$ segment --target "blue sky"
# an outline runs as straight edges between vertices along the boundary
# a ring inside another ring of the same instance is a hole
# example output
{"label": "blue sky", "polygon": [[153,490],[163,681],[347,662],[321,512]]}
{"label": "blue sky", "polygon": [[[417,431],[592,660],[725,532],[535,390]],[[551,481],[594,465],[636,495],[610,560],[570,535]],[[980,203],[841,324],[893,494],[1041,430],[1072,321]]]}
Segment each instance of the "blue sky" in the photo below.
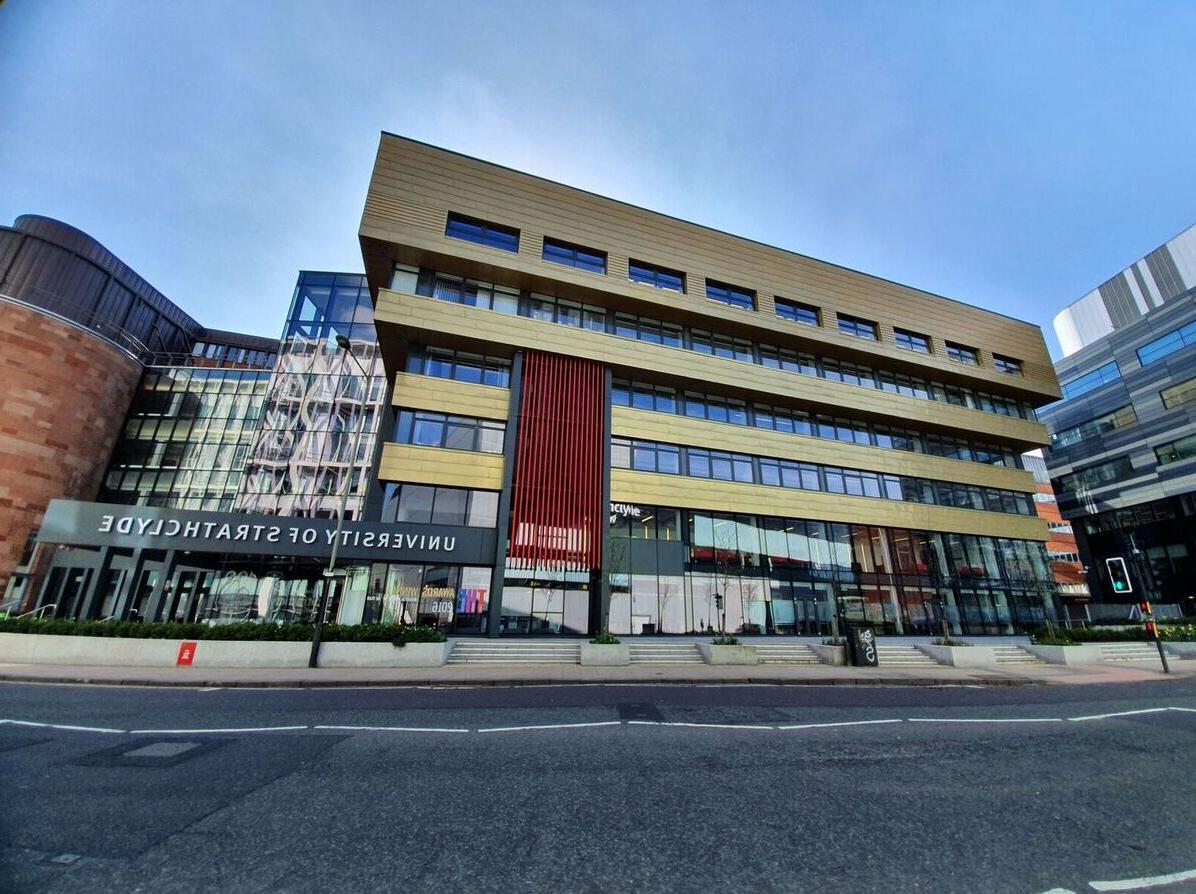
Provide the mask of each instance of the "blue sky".
{"label": "blue sky", "polygon": [[89,232],[205,325],[276,335],[299,269],[361,270],[356,230],[380,130],[388,130],[1036,322],[1058,356],[1049,319],[1059,309],[1196,220],[1196,137],[1191,50],[1196,44],[1196,3],[681,3],[101,2],[9,0],[0,12],[0,221],[28,212],[54,216]]}

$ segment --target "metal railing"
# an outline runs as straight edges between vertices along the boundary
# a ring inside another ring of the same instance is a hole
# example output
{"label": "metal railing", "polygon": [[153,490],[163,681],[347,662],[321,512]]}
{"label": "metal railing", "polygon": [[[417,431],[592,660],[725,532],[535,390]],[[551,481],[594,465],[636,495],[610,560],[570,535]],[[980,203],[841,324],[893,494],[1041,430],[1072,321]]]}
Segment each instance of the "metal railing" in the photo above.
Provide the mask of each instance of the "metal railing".
{"label": "metal railing", "polygon": [[48,610],[57,608],[57,604],[55,603],[39,607],[28,612],[23,613],[14,617],[13,620],[24,618],[32,615],[36,615]]}

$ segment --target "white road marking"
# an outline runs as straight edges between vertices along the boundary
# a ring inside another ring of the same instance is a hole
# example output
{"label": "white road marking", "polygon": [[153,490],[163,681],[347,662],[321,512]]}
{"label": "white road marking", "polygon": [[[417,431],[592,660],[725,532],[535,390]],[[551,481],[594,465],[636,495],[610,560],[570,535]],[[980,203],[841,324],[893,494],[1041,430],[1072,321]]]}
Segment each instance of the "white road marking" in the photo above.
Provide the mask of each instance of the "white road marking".
{"label": "white road marking", "polygon": [[314,725],[312,729],[355,731],[386,731],[409,732],[452,733],[467,733],[471,730],[464,728],[425,728],[382,726],[323,725]]}
{"label": "white road marking", "polygon": [[1165,712],[1170,709],[1166,707],[1159,708],[1151,708],[1109,713],[1072,717],[1066,718],[1070,721],[1083,721],[1105,719],[1117,717],[1140,715]]}
{"label": "white road marking", "polygon": [[0,723],[39,728],[61,729],[62,730],[103,733],[108,734],[121,734],[126,732],[125,730],[84,726],[59,724],[44,723],[9,719],[0,719]]}
{"label": "white road marking", "polygon": [[800,724],[794,725],[784,725],[776,727],[780,730],[789,730],[856,726],[899,723],[904,721],[898,718],[892,719],[867,720],[853,721]]}
{"label": "white road marking", "polygon": [[1109,881],[1090,881],[1089,886],[1098,891],[1131,891],[1168,885],[1187,880],[1196,879],[1196,869],[1158,876]]}
{"label": "white road marking", "polygon": [[1070,889],[1058,888],[1053,888],[1049,890],[1041,893],[1042,894],[1077,894]]}
{"label": "white road marking", "polygon": [[662,726],[696,728],[725,729],[768,730],[774,730],[778,727],[767,725],[727,724],[705,723],[681,722],[660,722],[656,725]]}
{"label": "white road marking", "polygon": [[130,734],[138,735],[143,734],[163,735],[184,734],[215,734],[269,732],[302,730],[310,728],[305,725],[296,725],[294,726],[260,727],[252,728],[224,728],[202,729],[142,729],[128,730]]}
{"label": "white road marking", "polygon": [[1062,718],[908,718],[908,722],[921,723],[1035,723],[1064,722]]}
{"label": "white road marking", "polygon": [[621,725],[621,721],[606,721],[601,722],[558,724],[519,726],[492,728],[483,728],[476,731],[481,733],[554,729],[562,729],[595,727],[616,726]]}
{"label": "white road marking", "polygon": [[1166,710],[1181,712],[1196,713],[1196,708],[1179,707],[1171,706]]}

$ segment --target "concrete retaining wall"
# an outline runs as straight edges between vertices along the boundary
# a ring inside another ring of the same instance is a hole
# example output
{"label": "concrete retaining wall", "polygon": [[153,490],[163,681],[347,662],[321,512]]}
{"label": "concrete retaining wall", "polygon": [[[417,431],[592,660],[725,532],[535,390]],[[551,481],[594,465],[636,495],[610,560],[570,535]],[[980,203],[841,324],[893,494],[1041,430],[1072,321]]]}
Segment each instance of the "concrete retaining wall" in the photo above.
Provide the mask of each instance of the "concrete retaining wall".
{"label": "concrete retaining wall", "polygon": [[1104,660],[1099,645],[1093,644],[1080,644],[1068,646],[1042,645],[1029,644],[1023,647],[1044,661],[1053,664],[1073,665],[1082,664],[1100,664]]}
{"label": "concrete retaining wall", "polygon": [[754,665],[758,663],[758,658],[756,650],[753,646],[737,645],[715,645],[708,643],[698,643],[697,646],[706,664],[715,665]]}
{"label": "concrete retaining wall", "polygon": [[[182,639],[139,639],[0,633],[0,661],[12,663],[142,667],[175,667]],[[198,640],[191,666],[211,668],[298,668],[307,666],[311,646],[308,642],[242,641]],[[321,644],[320,667],[427,667],[444,665],[451,647],[449,643],[411,643],[401,648],[388,643],[357,643],[332,642]]]}
{"label": "concrete retaining wall", "polygon": [[580,664],[584,666],[619,666],[630,665],[630,646],[626,644],[596,644],[583,641],[580,645]]}

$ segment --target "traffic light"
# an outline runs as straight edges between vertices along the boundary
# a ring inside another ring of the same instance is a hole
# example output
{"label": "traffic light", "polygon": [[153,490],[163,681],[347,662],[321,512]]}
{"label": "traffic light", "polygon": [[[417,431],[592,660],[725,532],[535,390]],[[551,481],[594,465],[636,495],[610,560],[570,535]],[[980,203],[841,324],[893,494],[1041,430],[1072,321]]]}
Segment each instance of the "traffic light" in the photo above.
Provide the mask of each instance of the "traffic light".
{"label": "traffic light", "polygon": [[1124,594],[1133,592],[1124,557],[1113,557],[1105,560],[1111,580],[1114,592],[1120,594]]}
{"label": "traffic light", "polygon": [[1157,630],[1152,613],[1152,607],[1149,601],[1138,602],[1139,611],[1144,623],[1144,627],[1148,635],[1157,640]]}

